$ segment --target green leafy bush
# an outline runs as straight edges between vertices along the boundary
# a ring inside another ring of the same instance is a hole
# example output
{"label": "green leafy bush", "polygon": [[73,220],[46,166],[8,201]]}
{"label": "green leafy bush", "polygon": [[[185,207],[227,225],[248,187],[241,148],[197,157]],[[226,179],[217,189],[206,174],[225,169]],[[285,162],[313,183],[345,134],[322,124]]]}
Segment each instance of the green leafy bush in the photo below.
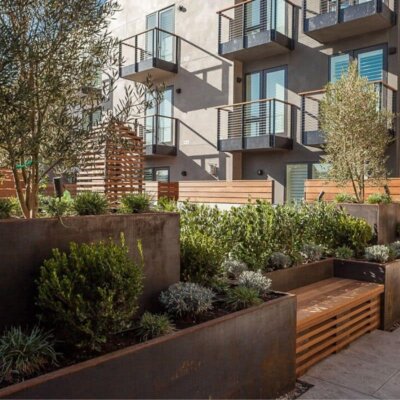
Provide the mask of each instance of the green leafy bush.
{"label": "green leafy bush", "polygon": [[14,205],[12,201],[8,198],[0,198],[0,219],[6,219],[10,218],[12,214],[14,209]]}
{"label": "green leafy bush", "polygon": [[389,247],[384,245],[375,245],[373,246],[367,247],[365,250],[365,257],[368,261],[372,261],[381,263],[385,263],[389,261],[391,258],[391,252]]}
{"label": "green leafy bush", "polygon": [[400,259],[400,241],[398,241],[391,243],[389,246],[389,248],[393,258],[396,259]]}
{"label": "green leafy bush", "polygon": [[219,279],[223,276],[224,272],[222,264],[225,254],[218,241],[214,237],[196,230],[188,235],[181,235],[181,274],[182,280],[198,283],[204,285],[208,285]]}
{"label": "green leafy bush", "polygon": [[388,204],[392,202],[391,196],[387,194],[383,194],[375,193],[377,194],[372,194],[368,197],[366,202],[369,204]]}
{"label": "green leafy bush", "polygon": [[23,380],[43,370],[48,366],[57,365],[57,359],[58,355],[54,349],[54,342],[53,337],[50,333],[46,333],[37,327],[34,327],[30,332],[26,333],[19,327],[12,327],[4,332],[0,338],[0,382],[15,383]]}
{"label": "green leafy bush", "polygon": [[233,279],[237,279],[240,275],[243,272],[248,270],[248,266],[244,263],[240,261],[230,258],[228,258],[223,262],[222,267],[225,272],[228,276],[229,277]]}
{"label": "green leafy bush", "polygon": [[357,203],[357,198],[353,195],[348,194],[344,193],[340,193],[335,196],[335,201],[338,203]]}
{"label": "green leafy bush", "polygon": [[268,265],[274,270],[289,268],[292,264],[292,260],[291,257],[281,252],[275,252],[271,254]]}
{"label": "green leafy bush", "polygon": [[48,197],[44,200],[42,204],[43,210],[48,216],[53,217],[61,217],[67,215],[71,213],[74,207],[74,202],[69,193],[66,192],[61,198],[55,197]]}
{"label": "green leafy bush", "polygon": [[75,197],[74,208],[78,215],[99,215],[106,214],[108,205],[105,196],[99,193],[95,192],[84,192]]}
{"label": "green leafy bush", "polygon": [[170,212],[177,212],[178,210],[178,205],[176,201],[168,198],[169,197],[160,197],[158,200],[157,205],[157,209],[161,211]]}
{"label": "green leafy bush", "polygon": [[302,248],[302,254],[304,261],[309,262],[313,262],[321,260],[323,256],[324,250],[322,246],[313,244],[304,244]]}
{"label": "green leafy bush", "polygon": [[355,255],[353,250],[347,246],[342,246],[338,248],[337,248],[335,252],[335,256],[336,258],[345,259],[349,259],[354,257],[354,255]]}
{"label": "green leafy bush", "polygon": [[136,329],[137,334],[141,341],[145,341],[161,336],[171,333],[175,331],[175,326],[171,322],[167,315],[162,314],[162,315],[153,314],[149,312],[145,312],[142,316],[140,320]]}
{"label": "green leafy bush", "polygon": [[259,296],[259,291],[253,288],[242,286],[238,286],[229,290],[227,294],[226,301],[227,306],[232,310],[236,311],[248,308],[252,306],[258,305],[262,303],[262,299]]}
{"label": "green leafy bush", "polygon": [[[120,245],[111,240],[88,244],[81,244],[71,243],[69,255],[54,248],[52,258],[46,260],[40,270],[40,276],[38,282],[38,298],[37,303],[41,310],[43,320],[51,326],[57,326],[59,336],[69,344],[92,350],[99,350],[104,343],[114,334],[130,327],[138,307],[138,298],[142,291],[142,268],[130,258],[127,247],[122,236]],[[139,249],[141,254],[141,245]]]}
{"label": "green leafy bush", "polygon": [[269,291],[271,286],[271,279],[266,278],[260,271],[254,272],[256,271],[245,271],[240,274],[238,281],[238,285],[256,290],[259,295],[263,294]]}
{"label": "green leafy bush", "polygon": [[145,193],[131,193],[133,194],[128,194],[122,197],[120,211],[124,213],[137,213],[146,212],[150,210],[151,200],[150,196]]}
{"label": "green leafy bush", "polygon": [[212,290],[195,283],[187,282],[179,282],[179,283],[172,285],[165,291],[161,293],[160,298],[161,303],[169,314],[179,317],[197,317],[209,311],[213,308],[214,293]]}

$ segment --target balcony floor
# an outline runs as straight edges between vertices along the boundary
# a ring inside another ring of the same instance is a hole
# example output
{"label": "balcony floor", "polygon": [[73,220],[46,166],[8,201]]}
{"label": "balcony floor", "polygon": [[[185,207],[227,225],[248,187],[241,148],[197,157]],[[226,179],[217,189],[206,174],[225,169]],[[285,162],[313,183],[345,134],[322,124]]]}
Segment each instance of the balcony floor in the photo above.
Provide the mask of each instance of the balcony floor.
{"label": "balcony floor", "polygon": [[259,136],[250,137],[242,138],[238,138],[220,139],[218,143],[219,151],[224,152],[258,151],[262,151],[269,150],[267,151],[280,150],[291,150],[293,146],[293,139],[277,135],[274,136],[270,135],[261,135]]}
{"label": "balcony floor", "polygon": [[178,65],[167,61],[156,58],[150,58],[135,64],[124,66],[120,69],[120,76],[125,79],[142,83],[144,83],[150,74],[153,80],[160,80],[165,79],[174,75],[178,72]]}
{"label": "balcony floor", "polygon": [[145,148],[145,156],[148,157],[163,157],[176,156],[177,154],[177,150],[176,146],[170,145],[159,144],[157,145],[146,145]]}
{"label": "balcony floor", "polygon": [[243,62],[253,60],[262,59],[271,56],[288,52],[293,49],[293,41],[286,36],[274,30],[268,30],[270,31],[265,31],[232,40],[228,42],[220,44],[219,54],[224,57],[232,61],[238,60]]}
{"label": "balcony floor", "polygon": [[328,43],[347,38],[389,28],[394,25],[394,18],[393,13],[386,5],[382,4],[382,10],[377,10],[375,1],[371,1],[362,4],[354,5],[342,10],[341,9],[340,22],[338,22],[336,12],[332,12],[315,16],[306,20],[305,24],[304,33],[321,43]]}

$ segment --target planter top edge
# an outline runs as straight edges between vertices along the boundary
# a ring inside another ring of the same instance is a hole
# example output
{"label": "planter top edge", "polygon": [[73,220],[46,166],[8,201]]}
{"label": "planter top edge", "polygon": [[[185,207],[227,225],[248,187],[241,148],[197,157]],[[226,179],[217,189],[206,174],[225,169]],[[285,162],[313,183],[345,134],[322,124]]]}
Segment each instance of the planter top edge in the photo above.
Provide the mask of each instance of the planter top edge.
{"label": "planter top edge", "polygon": [[267,301],[259,305],[231,313],[227,315],[204,322],[199,324],[158,338],[152,339],[146,342],[132,345],[91,359],[50,372],[4,388],[0,389],[0,398],[4,398],[29,388],[37,386],[44,383],[88,368],[92,368],[122,356],[125,356],[139,351],[145,348],[173,340],[178,337],[185,336],[202,329],[223,323],[229,320],[243,315],[252,313],[267,307],[290,299],[295,300],[296,296],[293,294],[276,291],[272,291],[282,296],[275,299]]}

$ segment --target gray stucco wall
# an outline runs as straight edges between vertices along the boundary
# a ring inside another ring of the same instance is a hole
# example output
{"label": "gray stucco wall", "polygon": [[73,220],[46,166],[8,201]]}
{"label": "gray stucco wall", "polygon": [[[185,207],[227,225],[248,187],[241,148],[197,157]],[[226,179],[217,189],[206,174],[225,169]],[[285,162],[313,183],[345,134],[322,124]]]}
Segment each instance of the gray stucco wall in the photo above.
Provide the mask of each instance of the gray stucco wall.
{"label": "gray stucco wall", "polygon": [[91,216],[64,218],[62,224],[56,219],[16,220],[5,220],[0,222],[0,252],[1,256],[0,273],[0,330],[7,326],[20,324],[24,325],[35,320],[36,310],[34,305],[35,299],[35,280],[38,275],[39,269],[45,259],[50,257],[53,248],[58,248],[64,251],[68,250],[70,242],[83,243],[94,242],[111,238],[118,241],[122,232],[132,258],[140,263],[137,247],[138,240],[142,241],[144,257],[144,290],[141,300],[141,307],[154,308],[159,293],[170,285],[179,281],[180,277],[179,216],[173,213],[156,213],[152,214]]}

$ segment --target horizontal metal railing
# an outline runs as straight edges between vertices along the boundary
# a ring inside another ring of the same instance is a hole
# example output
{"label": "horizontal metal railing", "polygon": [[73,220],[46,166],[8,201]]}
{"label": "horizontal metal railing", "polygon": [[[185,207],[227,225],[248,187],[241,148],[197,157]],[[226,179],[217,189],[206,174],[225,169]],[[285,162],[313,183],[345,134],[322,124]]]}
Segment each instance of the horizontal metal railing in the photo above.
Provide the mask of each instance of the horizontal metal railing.
{"label": "horizontal metal railing", "polygon": [[[325,94],[325,89],[318,90],[300,93],[302,101],[302,109],[301,113],[302,117],[301,124],[303,143],[305,140],[305,136],[307,133],[321,131],[319,122],[320,102],[323,98]],[[381,81],[374,82],[371,82],[376,88],[378,95],[378,109],[387,110],[396,114],[396,99],[397,91],[387,84]],[[393,131],[395,125],[393,123],[387,128],[391,131]]]}
{"label": "horizontal metal railing", "polygon": [[330,13],[338,13],[338,19],[340,16],[340,11],[352,6],[367,3],[374,3],[377,10],[380,10],[383,4],[387,5],[393,12],[395,9],[395,0],[333,0],[303,0],[304,18],[306,19],[311,18],[318,15]]}
{"label": "horizontal metal railing", "polygon": [[135,119],[133,123],[133,128],[138,135],[144,139],[144,145],[163,145],[175,147],[177,142],[178,120],[172,117],[159,115],[152,115]]}
{"label": "horizontal metal railing", "polygon": [[119,50],[120,66],[136,64],[146,60],[156,58],[170,63],[177,64],[178,44],[178,36],[165,30],[158,28],[153,28],[125,39],[120,42]]}
{"label": "horizontal metal railing", "polygon": [[288,138],[294,138],[295,112],[296,108],[293,104],[274,98],[272,98],[223,106],[218,108],[218,140],[234,139],[254,137],[265,135],[270,135],[271,139],[271,148],[274,144],[274,138],[277,136]]}
{"label": "horizontal metal railing", "polygon": [[294,15],[295,5],[288,0],[248,0],[234,6],[218,11],[218,37],[219,45],[233,40],[243,38],[261,32],[274,30],[290,38],[293,38],[294,26]]}

